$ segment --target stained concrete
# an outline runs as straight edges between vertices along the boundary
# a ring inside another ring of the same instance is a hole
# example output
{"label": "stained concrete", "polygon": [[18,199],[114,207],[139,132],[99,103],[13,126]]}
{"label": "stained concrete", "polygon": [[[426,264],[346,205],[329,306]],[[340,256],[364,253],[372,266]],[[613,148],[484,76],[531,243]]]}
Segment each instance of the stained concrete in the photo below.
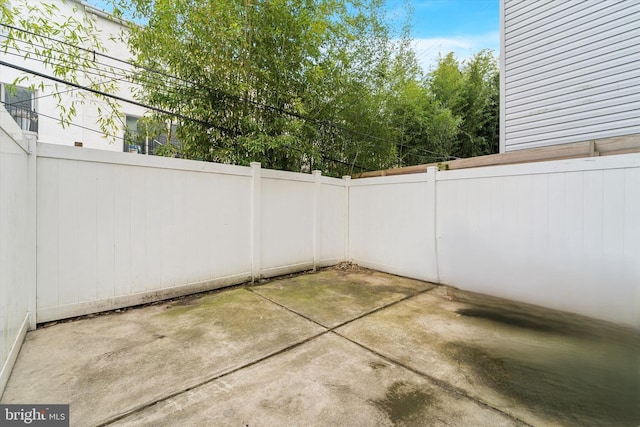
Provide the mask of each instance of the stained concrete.
{"label": "stained concrete", "polygon": [[1,401],[5,403],[71,403],[71,425],[225,425],[233,426],[290,425],[625,425],[640,425],[640,334],[635,331],[573,315],[515,303],[376,272],[332,269],[276,280],[258,286],[221,291],[54,325],[29,332]]}
{"label": "stained concrete", "polygon": [[268,360],[162,402],[119,421],[115,425],[136,426],[188,426],[205,424],[219,426],[252,426],[321,425],[344,426],[438,425],[486,425],[497,426],[518,425],[513,420],[474,401],[439,388],[426,379],[381,358],[333,334],[329,333]]}
{"label": "stained concrete", "polygon": [[637,426],[640,422],[640,336],[638,332],[580,316],[512,302],[442,286],[429,293],[420,295],[337,329],[337,333],[405,366],[532,425],[596,425]]}
{"label": "stained concrete", "polygon": [[408,297],[433,288],[434,284],[400,277],[365,269],[349,270],[328,269],[317,275],[300,275],[279,280],[254,288],[255,292],[313,321],[330,328],[381,308]]}

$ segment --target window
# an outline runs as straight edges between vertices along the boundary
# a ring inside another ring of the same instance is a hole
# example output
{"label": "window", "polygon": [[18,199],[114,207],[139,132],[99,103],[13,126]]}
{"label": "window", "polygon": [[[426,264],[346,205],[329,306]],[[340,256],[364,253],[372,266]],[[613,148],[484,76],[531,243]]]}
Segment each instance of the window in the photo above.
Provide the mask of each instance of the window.
{"label": "window", "polygon": [[[123,151],[132,153],[145,154],[155,154],[157,149],[168,144],[173,146],[173,152],[177,151],[176,147],[180,144],[176,137],[177,125],[168,123],[164,125],[152,122],[143,120],[139,117],[133,116],[125,116],[125,126]],[[170,130],[170,137],[166,134]]]}
{"label": "window", "polygon": [[35,105],[34,94],[30,89],[22,87],[2,84],[2,101],[5,108],[14,119],[21,129],[29,131],[37,132],[38,115],[35,111]]}
{"label": "window", "polygon": [[124,138],[123,151],[128,152],[141,154],[144,149],[144,142],[142,141],[138,132],[138,117],[132,116],[125,116],[125,131]]}

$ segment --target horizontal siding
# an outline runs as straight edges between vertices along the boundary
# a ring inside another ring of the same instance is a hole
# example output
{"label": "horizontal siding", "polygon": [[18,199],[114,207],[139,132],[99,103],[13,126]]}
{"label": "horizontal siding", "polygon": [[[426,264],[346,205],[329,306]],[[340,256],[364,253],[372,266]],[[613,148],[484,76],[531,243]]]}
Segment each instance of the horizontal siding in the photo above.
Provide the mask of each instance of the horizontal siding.
{"label": "horizontal siding", "polygon": [[560,11],[571,8],[571,3],[554,0],[545,3],[539,2],[529,2],[530,7],[528,9],[524,9],[513,15],[510,13],[508,16],[508,34],[515,35],[519,33],[521,29],[526,28],[533,21],[539,22],[548,17],[557,15]]}
{"label": "horizontal siding", "polygon": [[596,128],[584,128],[572,129],[563,135],[557,135],[549,133],[534,139],[530,138],[514,139],[511,145],[507,147],[508,151],[536,148],[555,145],[567,144],[582,141],[602,139],[616,137],[623,135],[631,135],[640,134],[640,128],[637,118],[625,124],[623,123],[616,123],[609,127],[603,126]]}
{"label": "horizontal siding", "polygon": [[567,1],[531,2],[520,0],[510,0],[504,2],[504,86],[505,96],[504,127],[505,151],[640,133],[640,2],[632,2],[611,0],[580,2]]}
{"label": "horizontal siding", "polygon": [[[563,78],[552,82],[545,86],[534,87],[529,90],[507,95],[510,109],[510,113],[538,107],[539,105],[546,106],[584,97],[605,96],[611,91],[624,91],[624,94],[628,94],[639,84],[634,78],[640,71],[640,64],[636,60],[625,64],[617,64],[614,69],[606,68],[592,73],[580,74],[583,70],[576,70]],[[618,93],[613,96],[620,96]]]}
{"label": "horizontal siding", "polygon": [[[546,79],[553,79],[554,77],[565,78],[564,73],[575,69],[588,68],[594,71],[612,67],[611,62],[626,63],[630,61],[637,61],[640,57],[640,38],[637,37],[616,42],[612,41],[595,46],[590,50],[575,49],[561,55],[550,57],[546,53],[538,56],[540,65],[534,62],[526,67],[517,68],[511,71],[506,80],[507,90],[516,86],[531,84],[542,86]],[[510,67],[508,61],[506,66]]]}
{"label": "horizontal siding", "polygon": [[513,19],[515,19],[519,16],[537,7],[541,7],[545,4],[549,4],[554,2],[558,0],[540,0],[536,2],[527,2],[515,0],[505,0],[505,8],[508,12],[508,16]]}
{"label": "horizontal siding", "polygon": [[598,29],[598,33],[579,31],[569,34],[565,32],[555,32],[551,34],[541,34],[528,38],[525,43],[516,44],[510,43],[509,54],[509,63],[515,66],[517,62],[525,60],[529,62],[533,60],[532,58],[543,51],[549,51],[559,48],[569,49],[573,45],[579,46],[590,43],[593,37],[597,38],[599,33],[604,38],[613,37],[615,34],[624,33],[636,27],[631,23],[620,25],[620,17],[625,16],[633,11],[625,10],[620,12],[596,17],[592,20],[583,24]]}
{"label": "horizontal siding", "polygon": [[[632,96],[622,98],[628,101],[625,103],[621,103],[621,98],[615,98],[598,103],[598,108],[594,108],[594,104],[581,104],[571,108],[528,116],[512,120],[512,125],[510,128],[511,135],[528,128],[534,123],[538,126],[543,126],[547,127],[559,125],[565,127],[567,118],[571,118],[575,122],[579,122],[583,125],[589,120],[597,120],[605,119],[607,116],[619,114],[629,114],[636,110],[640,101],[640,93],[637,93]],[[637,90],[640,92],[640,85]],[[552,130],[548,128],[547,131]]]}
{"label": "horizontal siding", "polygon": [[[637,111],[629,108],[625,111],[616,110],[614,113],[606,115],[599,115],[595,117],[579,120],[573,116],[570,122],[564,121],[558,124],[544,126],[545,132],[557,135],[571,134],[575,132],[580,132],[588,128],[593,128],[593,130],[597,130],[599,126],[604,127],[610,127],[628,124],[633,125],[638,116]],[[538,127],[542,127],[542,123],[536,123],[536,127],[532,129],[530,125],[525,124],[518,127],[509,128],[508,136],[516,140],[520,138],[525,138],[534,135],[538,135]],[[640,120],[637,121],[640,125]]]}
{"label": "horizontal siding", "polygon": [[611,22],[605,27],[600,27],[598,32],[585,37],[572,37],[573,40],[559,40],[554,43],[548,43],[535,50],[531,50],[527,55],[520,55],[517,60],[510,58],[509,63],[512,73],[519,74],[521,70],[533,69],[540,70],[559,67],[559,63],[564,59],[568,62],[578,62],[584,58],[589,58],[591,53],[595,50],[604,51],[616,51],[628,46],[637,45],[640,31],[636,23],[630,22],[624,25],[620,25],[615,22]]}
{"label": "horizontal siding", "polygon": [[[510,20],[507,16],[506,21],[508,25],[505,31],[507,38],[506,46],[513,47],[523,43],[527,43],[529,39],[541,36],[544,37],[560,33],[573,33],[575,28],[586,26],[595,18],[619,11],[622,3],[604,0],[599,2],[580,2],[562,3],[558,2],[553,9],[554,14],[542,20],[537,14],[538,8],[532,10],[530,15],[524,15],[520,18],[524,20],[529,20],[530,16],[534,18],[529,21],[529,25],[512,30],[510,29],[520,20]],[[616,7],[615,11],[610,8]]]}

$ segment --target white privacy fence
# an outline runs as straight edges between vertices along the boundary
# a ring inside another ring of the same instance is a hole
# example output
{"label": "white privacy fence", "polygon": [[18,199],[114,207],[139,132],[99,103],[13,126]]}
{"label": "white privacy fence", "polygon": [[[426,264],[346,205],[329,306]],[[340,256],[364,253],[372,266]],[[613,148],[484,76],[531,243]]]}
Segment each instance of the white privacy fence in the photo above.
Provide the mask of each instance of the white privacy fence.
{"label": "white privacy fence", "polygon": [[37,192],[38,259],[37,318],[40,322],[142,303],[249,281],[255,278],[272,276],[339,262],[345,259],[346,188],[343,180],[326,177],[260,169],[260,164],[245,167],[90,150],[44,144],[39,146]]}
{"label": "white privacy fence", "polygon": [[350,258],[356,263],[389,272],[451,285],[464,289],[582,314],[640,328],[640,154],[626,155],[437,172],[435,167],[425,174],[372,178],[353,181],[349,189],[350,230],[349,235]]}
{"label": "white privacy fence", "polygon": [[0,320],[1,392],[28,327],[47,321],[143,303],[350,260],[378,270],[582,314],[640,328],[640,154],[446,171],[430,168],[427,173],[353,180],[260,169],[259,164],[243,167],[50,145],[35,145],[35,135],[24,135],[0,113]]}
{"label": "white privacy fence", "polygon": [[35,327],[35,312],[35,156],[30,154],[30,150],[35,148],[35,135],[24,134],[4,108],[0,107],[0,395],[4,388],[28,327]]}

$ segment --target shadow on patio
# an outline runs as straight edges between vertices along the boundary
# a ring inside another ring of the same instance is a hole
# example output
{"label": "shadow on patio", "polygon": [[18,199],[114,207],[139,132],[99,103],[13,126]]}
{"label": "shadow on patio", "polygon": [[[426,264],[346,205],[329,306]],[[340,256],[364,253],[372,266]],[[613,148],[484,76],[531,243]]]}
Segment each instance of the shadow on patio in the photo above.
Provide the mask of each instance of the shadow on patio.
{"label": "shadow on patio", "polygon": [[71,425],[229,425],[237,426],[308,425],[631,425],[640,424],[640,338],[637,332],[584,317],[465,292],[451,288],[344,265],[316,273],[277,279],[255,286],[237,287],[49,325],[29,332],[2,399],[3,403],[70,403]]}

